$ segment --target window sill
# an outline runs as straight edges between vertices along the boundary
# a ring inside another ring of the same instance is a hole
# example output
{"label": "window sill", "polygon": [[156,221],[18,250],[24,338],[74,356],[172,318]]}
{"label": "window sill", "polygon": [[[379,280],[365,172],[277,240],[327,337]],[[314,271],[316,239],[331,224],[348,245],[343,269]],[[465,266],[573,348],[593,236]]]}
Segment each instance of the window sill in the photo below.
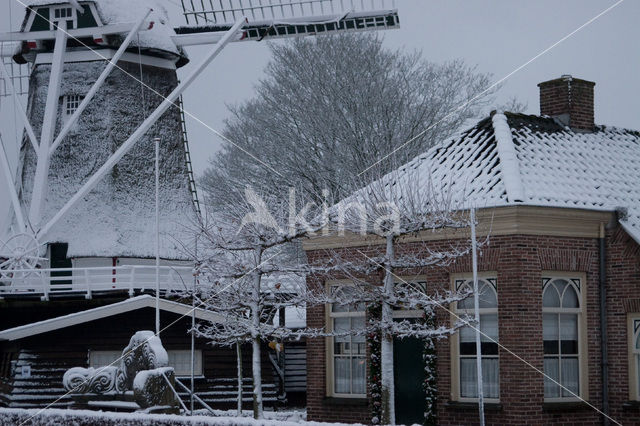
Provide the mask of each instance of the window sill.
{"label": "window sill", "polygon": [[637,411],[640,410],[640,401],[637,401],[631,400],[624,403],[623,404],[623,410],[633,411]]}
{"label": "window sill", "polygon": [[[478,411],[478,404],[473,402],[448,401],[445,405],[446,409],[463,410],[471,410]],[[503,408],[501,403],[497,402],[485,402],[484,407],[485,411],[502,411]]]}
{"label": "window sill", "polygon": [[542,406],[544,411],[569,411],[587,409],[591,409],[591,407],[586,403],[582,401],[555,401],[551,402],[544,402]]}
{"label": "window sill", "polygon": [[367,406],[368,402],[367,398],[354,398],[332,397],[325,397],[322,402],[327,405],[344,406]]}

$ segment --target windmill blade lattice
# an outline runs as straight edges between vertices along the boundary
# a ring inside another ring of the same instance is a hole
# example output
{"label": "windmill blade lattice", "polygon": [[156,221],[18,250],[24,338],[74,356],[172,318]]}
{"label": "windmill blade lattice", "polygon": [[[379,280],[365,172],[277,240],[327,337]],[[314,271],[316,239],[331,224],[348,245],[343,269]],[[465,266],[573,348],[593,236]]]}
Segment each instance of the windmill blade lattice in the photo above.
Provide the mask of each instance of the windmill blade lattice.
{"label": "windmill blade lattice", "polygon": [[249,22],[245,27],[246,35],[245,40],[254,40],[266,37],[284,37],[342,31],[382,29],[399,27],[399,20],[394,0],[181,0],[187,26],[175,29],[178,34],[185,34],[203,31],[222,31],[228,29],[232,23],[245,15]]}

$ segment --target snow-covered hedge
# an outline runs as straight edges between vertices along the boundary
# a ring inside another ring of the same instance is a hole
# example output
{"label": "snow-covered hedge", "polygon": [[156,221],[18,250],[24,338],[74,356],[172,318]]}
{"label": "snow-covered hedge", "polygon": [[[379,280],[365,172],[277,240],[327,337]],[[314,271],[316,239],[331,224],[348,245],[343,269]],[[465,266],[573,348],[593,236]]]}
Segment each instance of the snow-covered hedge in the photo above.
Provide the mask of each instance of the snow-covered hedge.
{"label": "snow-covered hedge", "polygon": [[32,409],[28,410],[20,409],[0,409],[0,425],[57,426],[61,425],[76,426],[118,426],[122,425],[135,426],[227,426],[237,425],[242,426],[297,426],[301,424],[312,426],[327,426],[327,423],[309,422],[299,422],[272,420],[257,421],[250,418],[197,416],[192,417],[173,415],[101,412],[82,410],[73,410],[51,409],[44,410]]}

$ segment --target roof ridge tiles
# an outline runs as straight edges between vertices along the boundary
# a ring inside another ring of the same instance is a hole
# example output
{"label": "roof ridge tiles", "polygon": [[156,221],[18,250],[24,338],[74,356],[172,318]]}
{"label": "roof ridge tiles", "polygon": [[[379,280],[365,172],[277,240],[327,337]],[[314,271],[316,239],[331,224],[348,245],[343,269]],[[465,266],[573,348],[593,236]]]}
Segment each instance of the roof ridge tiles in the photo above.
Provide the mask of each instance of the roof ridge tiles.
{"label": "roof ridge tiles", "polygon": [[500,168],[507,193],[507,198],[509,202],[521,202],[525,200],[525,195],[520,170],[520,166],[510,128],[504,113],[498,112],[492,116],[493,128],[497,146],[498,155],[500,159]]}

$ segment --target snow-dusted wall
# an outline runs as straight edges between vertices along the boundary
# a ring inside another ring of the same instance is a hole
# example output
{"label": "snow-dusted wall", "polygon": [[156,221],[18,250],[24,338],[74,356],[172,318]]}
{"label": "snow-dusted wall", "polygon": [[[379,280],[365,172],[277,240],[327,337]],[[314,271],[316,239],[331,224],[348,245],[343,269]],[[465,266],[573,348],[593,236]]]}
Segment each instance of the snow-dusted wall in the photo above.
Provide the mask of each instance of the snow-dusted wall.
{"label": "snow-dusted wall", "polygon": [[[195,214],[189,188],[178,108],[172,108],[162,117],[102,181],[99,185],[56,225],[46,237],[49,242],[68,242],[70,257],[103,256],[155,257],[154,147],[153,138],[161,137],[160,155],[161,257],[173,259],[185,258],[177,241],[184,239],[185,227],[191,224]],[[148,90],[141,94],[141,84],[117,68],[112,73],[52,158],[49,176],[49,189],[44,216],[45,222],[52,217],[95,171],[99,168],[161,101],[160,97]],[[85,94],[99,75],[105,65],[101,62],[65,63],[61,95]],[[50,65],[37,65],[30,80],[29,113],[35,132],[39,134],[45,107],[50,69]],[[141,80],[165,97],[178,84],[175,70],[144,66]],[[25,139],[21,149],[21,199],[30,201],[36,164],[35,152]],[[120,62],[121,67],[133,76],[140,77],[138,64]],[[63,116],[59,115],[58,131]]]}

